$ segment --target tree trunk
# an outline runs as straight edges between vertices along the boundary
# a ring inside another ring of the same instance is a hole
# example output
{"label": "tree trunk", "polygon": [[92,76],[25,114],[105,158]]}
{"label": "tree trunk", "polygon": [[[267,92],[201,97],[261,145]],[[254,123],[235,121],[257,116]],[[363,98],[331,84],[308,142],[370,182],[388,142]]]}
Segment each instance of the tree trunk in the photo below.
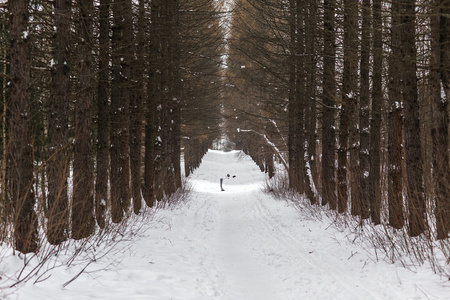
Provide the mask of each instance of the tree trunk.
{"label": "tree trunk", "polygon": [[77,240],[87,237],[93,233],[95,227],[94,208],[94,189],[93,170],[91,133],[92,125],[92,119],[91,115],[92,111],[93,85],[93,61],[92,54],[94,42],[93,39],[93,11],[94,9],[92,0],[78,0],[79,15],[77,31],[79,37],[77,53],[76,72],[77,70],[77,89],[78,93],[75,105],[75,133],[74,156],[74,180],[73,178],[74,187],[72,209],[72,237]]}
{"label": "tree trunk", "polygon": [[423,160],[421,148],[419,110],[417,82],[417,77],[415,35],[415,0],[407,0],[402,2],[401,8],[402,16],[401,21],[403,26],[402,37],[402,60],[404,67],[403,87],[404,105],[404,126],[405,154],[407,182],[407,195],[409,215],[409,232],[411,236],[417,236],[425,231],[426,227],[426,207],[424,195],[423,178]]}
{"label": "tree trunk", "polygon": [[[308,105],[307,122],[306,122],[308,137],[308,161],[310,166],[311,176],[311,180],[317,190],[318,183],[318,174],[316,161],[317,161],[316,157],[317,123],[317,110],[316,106],[317,86],[316,66],[317,62],[315,44],[317,19],[318,21],[317,12],[317,4],[314,0],[309,3],[309,10],[307,26],[307,51],[306,49],[307,57],[307,63],[308,83],[307,94],[309,97]],[[311,198],[311,203],[317,203],[318,199],[316,199],[317,195]]]}
{"label": "tree trunk", "polygon": [[53,25],[56,30],[53,40],[53,55],[52,82],[50,97],[50,112],[48,126],[49,148],[49,159],[47,168],[48,172],[48,211],[47,238],[50,243],[57,245],[64,241],[68,236],[68,204],[67,179],[69,175],[68,142],[68,116],[70,92],[69,88],[70,84],[69,64],[71,13],[71,1],[65,0],[56,0],[54,3]]}
{"label": "tree trunk", "polygon": [[[2,126],[1,163],[1,177],[0,188],[2,192],[0,195],[0,217],[5,222],[9,222],[12,210],[10,200],[7,193],[8,187],[7,181],[8,151],[7,121],[8,104],[7,101],[7,82],[5,77],[0,79],[2,83],[1,85],[2,93],[1,91],[2,99],[2,110],[1,117],[2,121],[1,126]],[[3,74],[7,74],[7,64],[6,62],[8,57],[9,46],[7,42],[9,31],[7,14],[2,14],[1,25],[2,43],[1,52],[3,61],[2,66],[2,70]],[[7,234],[5,228],[1,228],[0,236],[0,240],[5,241]]]}
{"label": "tree trunk", "polygon": [[360,173],[359,168],[360,161],[359,154],[360,147],[359,136],[359,116],[358,112],[359,107],[358,98],[358,53],[359,44],[358,33],[358,12],[359,2],[356,0],[347,0],[349,5],[345,5],[349,10],[344,19],[348,18],[348,32],[349,48],[347,48],[349,65],[349,78],[347,86],[348,92],[344,92],[344,95],[347,96],[350,104],[349,110],[350,120],[351,121],[349,130],[350,164],[349,162],[350,172],[350,180],[351,202],[352,205],[361,206],[359,174]]}
{"label": "tree trunk", "polygon": [[400,22],[400,0],[394,0],[392,4],[391,45],[391,53],[389,57],[389,102],[388,147],[388,176],[389,224],[398,230],[404,226],[403,201],[403,197],[402,192],[403,188],[402,179],[402,122],[402,99],[401,78],[402,70],[400,46],[400,40],[402,29]]}
{"label": "tree trunk", "polygon": [[112,58],[112,78],[111,101],[111,110],[110,114],[111,122],[111,146],[110,150],[111,160],[111,214],[113,223],[118,223],[122,221],[123,214],[128,212],[130,201],[129,172],[130,168],[129,141],[129,117],[130,95],[131,58],[133,54],[133,37],[131,19],[131,3],[127,0],[113,0],[111,5],[113,14],[112,40],[111,44]]}
{"label": "tree trunk", "polygon": [[324,62],[323,79],[323,102],[322,147],[322,205],[329,204],[331,209],[336,209],[336,200],[335,159],[335,124],[334,120],[335,110],[335,56],[336,52],[334,23],[335,15],[335,0],[324,0],[324,41],[323,58]]}
{"label": "tree trunk", "polygon": [[31,103],[30,94],[31,55],[28,37],[28,0],[8,1],[10,37],[10,72],[11,80],[10,131],[10,139],[11,153],[10,157],[11,175],[11,197],[14,207],[14,227],[15,249],[23,253],[36,252],[38,247],[37,242],[37,218],[34,207],[36,201],[33,189],[33,149]]}
{"label": "tree trunk", "polygon": [[109,85],[110,71],[109,67],[110,59],[109,57],[110,51],[109,27],[110,19],[109,15],[110,11],[110,0],[101,0],[99,8],[99,62],[97,100],[97,160],[96,179],[95,210],[97,223],[101,229],[105,227],[105,223],[108,198],[109,159],[109,99],[110,95],[109,90]]}
{"label": "tree trunk", "polygon": [[157,170],[157,151],[156,136],[158,127],[157,120],[157,101],[159,85],[159,76],[160,72],[157,73],[158,67],[157,61],[158,61],[159,40],[158,36],[159,30],[158,23],[159,7],[158,9],[159,2],[155,0],[151,2],[151,22],[149,26],[150,36],[149,35],[148,64],[148,76],[147,87],[146,110],[145,141],[145,154],[144,161],[145,165],[144,176],[144,189],[143,193],[145,202],[148,207],[153,207],[155,202],[155,188],[156,181],[154,179],[158,177]]}
{"label": "tree trunk", "polygon": [[437,239],[445,239],[449,237],[450,229],[450,187],[448,126],[449,121],[448,110],[448,98],[450,95],[450,34],[450,16],[450,3],[439,0],[433,2],[431,18],[431,37],[432,67],[430,77],[432,93],[433,125],[432,129],[433,151],[433,168],[436,208],[435,213],[436,217],[437,235]]}
{"label": "tree trunk", "polygon": [[361,43],[360,72],[360,114],[359,118],[360,136],[360,151],[359,155],[360,159],[360,195],[361,203],[352,203],[351,212],[352,215],[359,215],[363,218],[367,218],[369,214],[369,192],[370,184],[369,180],[370,172],[370,158],[369,154],[370,144],[370,85],[369,78],[370,36],[371,13],[370,0],[363,0],[362,5],[362,20]]}
{"label": "tree trunk", "polygon": [[381,110],[383,101],[382,84],[382,69],[383,65],[382,46],[382,30],[381,7],[381,0],[374,0],[373,5],[373,74],[372,105],[372,114],[370,134],[370,171],[368,180],[370,185],[367,188],[369,192],[365,202],[362,217],[369,218],[369,204],[370,206],[370,214],[373,224],[381,224],[381,176],[380,171],[381,165],[380,161],[381,151]]}
{"label": "tree trunk", "polygon": [[131,181],[134,213],[138,214],[142,205],[142,199],[141,192],[142,188],[141,173],[141,168],[142,154],[141,150],[142,142],[142,118],[144,89],[144,71],[145,65],[144,60],[145,28],[145,12],[144,1],[140,0],[139,2],[137,34],[137,56],[133,64],[133,78],[135,83],[133,86],[133,93],[131,98],[130,109],[130,150],[131,172]]}
{"label": "tree trunk", "polygon": [[301,192],[300,185],[301,184],[297,175],[298,173],[299,150],[297,146],[297,135],[298,121],[297,117],[298,113],[298,103],[296,97],[297,96],[296,91],[296,50],[296,0],[289,0],[289,14],[290,39],[289,44],[290,48],[289,65],[289,88],[288,115],[288,141],[289,163],[289,186],[291,189]]}

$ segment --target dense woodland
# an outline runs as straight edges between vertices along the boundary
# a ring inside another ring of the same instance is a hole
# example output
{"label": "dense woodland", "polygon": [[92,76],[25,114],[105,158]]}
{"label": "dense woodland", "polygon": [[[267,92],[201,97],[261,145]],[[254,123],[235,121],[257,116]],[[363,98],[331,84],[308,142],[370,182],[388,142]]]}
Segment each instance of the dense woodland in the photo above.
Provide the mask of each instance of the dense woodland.
{"label": "dense woodland", "polygon": [[410,237],[424,236],[431,240],[440,240],[447,257],[449,253],[450,213],[449,119],[450,75],[450,1],[446,0],[339,0],[240,0],[230,1],[198,0],[10,0],[0,4],[1,130],[0,239],[23,253],[39,251],[38,232],[44,232],[49,243],[57,245],[68,239],[82,240],[111,223],[120,223],[132,213],[140,214],[143,204],[150,207],[168,198],[183,185],[182,174],[188,175],[200,164],[202,156],[215,141],[226,139],[228,148],[242,149],[272,178],[279,169],[288,173],[287,189],[306,196],[313,205],[327,205],[331,211],[405,232]]}
{"label": "dense woodland", "polygon": [[201,158],[213,140],[220,136],[220,103],[222,59],[224,44],[217,5],[212,0],[190,1],[127,1],[74,1],[68,0],[34,1],[10,1],[2,7],[1,18],[2,109],[1,240],[12,243],[17,250],[25,253],[38,251],[38,229],[44,227],[48,242],[57,245],[67,239],[81,239],[90,236],[97,226],[102,229],[111,222],[119,223],[131,213],[139,214],[143,202],[150,207],[174,193],[182,184],[180,158],[184,148],[186,175],[198,166]]}
{"label": "dense woodland", "polygon": [[313,204],[327,205],[340,214],[358,216],[361,221],[369,220],[374,224],[385,224],[412,237],[425,235],[431,239],[448,240],[450,230],[449,117],[448,99],[450,95],[450,50],[449,1],[361,1],[343,0],[306,1],[236,0],[229,42],[229,59],[227,71],[226,108],[226,125],[230,139],[250,154],[263,170],[270,172],[272,156],[282,163],[288,171],[289,188],[307,196]]}

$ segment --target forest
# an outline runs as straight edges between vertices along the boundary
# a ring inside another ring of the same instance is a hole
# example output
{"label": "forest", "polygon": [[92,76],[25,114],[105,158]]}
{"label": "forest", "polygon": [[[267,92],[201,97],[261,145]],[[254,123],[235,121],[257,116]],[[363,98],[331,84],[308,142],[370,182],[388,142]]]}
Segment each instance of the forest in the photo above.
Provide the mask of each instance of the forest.
{"label": "forest", "polygon": [[[60,245],[66,241],[85,239],[165,201],[182,188],[185,180],[200,164],[203,156],[210,148],[239,149],[250,155],[260,169],[276,182],[267,191],[283,197],[305,196],[312,205],[326,207],[340,223],[381,226],[390,243],[403,238],[420,260],[425,260],[424,247],[434,254],[436,246],[449,260],[450,205],[449,119],[450,75],[450,0],[238,0],[230,1],[208,0],[0,0],[0,131],[0,242],[22,253],[37,253],[45,243]],[[387,245],[386,253],[396,248]]]}

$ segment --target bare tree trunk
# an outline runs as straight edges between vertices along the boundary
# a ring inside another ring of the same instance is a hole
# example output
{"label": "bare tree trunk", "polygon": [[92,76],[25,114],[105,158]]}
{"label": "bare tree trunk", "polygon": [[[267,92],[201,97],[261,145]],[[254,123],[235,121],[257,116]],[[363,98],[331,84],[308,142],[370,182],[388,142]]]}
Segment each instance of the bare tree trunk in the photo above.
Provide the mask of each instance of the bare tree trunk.
{"label": "bare tree trunk", "polygon": [[[308,111],[308,116],[306,124],[308,135],[308,157],[310,166],[311,176],[316,188],[318,184],[318,177],[316,153],[317,127],[317,110],[316,106],[317,88],[317,82],[316,65],[317,61],[316,56],[315,42],[316,36],[316,27],[318,18],[317,15],[317,4],[314,0],[309,3],[309,10],[307,26],[307,50],[306,50],[308,62],[307,68],[308,76],[308,90],[307,95],[309,96]],[[316,195],[311,199],[311,203],[316,203],[319,199],[315,199]]]}
{"label": "bare tree trunk", "polygon": [[142,205],[142,199],[141,192],[142,188],[141,171],[142,151],[141,153],[142,139],[142,118],[144,91],[144,71],[145,65],[144,61],[145,29],[145,12],[144,1],[140,0],[138,10],[137,43],[137,56],[134,61],[133,72],[133,76],[135,84],[133,86],[133,92],[130,105],[130,150],[131,172],[131,181],[134,213],[138,214]]}
{"label": "bare tree trunk", "polygon": [[[7,98],[7,92],[6,94],[7,85],[6,78],[4,77],[1,79],[2,83],[2,101],[3,109],[1,114],[2,124],[2,147],[1,151],[2,155],[1,162],[1,179],[0,186],[1,190],[0,209],[0,214],[1,222],[6,222],[3,224],[6,224],[10,218],[11,210],[9,199],[7,196],[7,168],[8,150],[7,143],[8,145],[7,128],[7,113],[8,109]],[[8,52],[7,33],[9,30],[7,24],[7,14],[3,14],[1,20],[2,28],[1,26],[2,41],[3,41],[1,50],[2,52],[2,58],[4,62],[2,64],[2,72],[5,76],[7,73],[7,66],[6,61],[8,56]],[[0,240],[2,241],[6,238],[6,233],[3,229],[3,225],[0,225]]]}
{"label": "bare tree trunk", "polygon": [[169,39],[168,52],[170,59],[170,68],[169,72],[170,92],[169,100],[171,104],[170,107],[170,113],[171,117],[169,121],[169,125],[171,129],[170,152],[170,162],[172,170],[171,178],[172,184],[171,183],[172,192],[181,187],[181,180],[180,151],[181,145],[180,141],[181,129],[180,125],[181,121],[181,113],[180,109],[181,105],[181,96],[182,86],[180,70],[180,37],[179,33],[180,23],[179,15],[180,7],[179,0],[171,0],[168,15],[169,13],[169,36],[173,38]]}
{"label": "bare tree trunk", "polygon": [[129,141],[129,118],[131,71],[131,58],[133,54],[133,35],[131,25],[131,3],[127,0],[113,0],[111,4],[113,15],[112,40],[111,44],[112,58],[112,70],[111,107],[110,118],[111,116],[111,134],[110,132],[111,144],[110,152],[111,158],[111,212],[112,220],[115,224],[121,222],[124,214],[128,212],[130,201],[129,172],[130,168]]}
{"label": "bare tree trunk", "polygon": [[158,6],[159,4],[157,0],[151,1],[151,22],[149,26],[149,32],[148,67],[148,74],[146,107],[145,143],[145,154],[144,161],[145,165],[144,176],[144,189],[143,193],[145,202],[148,207],[152,207],[155,202],[155,177],[159,175],[156,173],[157,162],[156,153],[156,143],[157,126],[156,122],[157,104],[157,100],[159,85],[158,81],[159,75],[156,71],[158,67],[157,63],[158,57],[158,18],[159,11]]}
{"label": "bare tree trunk", "polygon": [[93,39],[93,0],[78,0],[79,16],[77,30],[79,38],[78,43],[76,68],[77,72],[77,97],[75,107],[75,133],[74,156],[74,180],[74,187],[72,209],[72,237],[75,239],[81,239],[87,237],[93,233],[95,227],[94,206],[94,188],[91,133],[92,119],[93,79],[93,61],[92,54],[94,42]]}
{"label": "bare tree trunk", "polygon": [[417,83],[417,77],[415,35],[415,0],[407,0],[402,2],[401,8],[402,16],[401,22],[403,26],[402,37],[402,55],[404,67],[403,87],[405,124],[404,134],[405,144],[405,152],[407,183],[407,194],[409,214],[409,230],[411,236],[416,236],[424,232],[426,228],[426,206],[424,196],[422,154],[421,148],[419,110]]}
{"label": "bare tree trunk", "polygon": [[436,0],[432,2],[431,19],[431,37],[432,67],[430,77],[432,93],[433,123],[432,131],[433,147],[433,168],[436,208],[435,213],[436,217],[437,235],[437,239],[444,239],[448,238],[450,231],[450,188],[448,124],[449,123],[448,108],[448,99],[450,95],[450,28],[450,3],[440,0]]}
{"label": "bare tree trunk", "polygon": [[29,17],[28,12],[29,0],[24,0],[8,1],[10,37],[10,65],[11,87],[11,103],[10,107],[11,121],[10,135],[11,153],[10,157],[11,175],[11,198],[15,209],[14,220],[14,227],[15,249],[23,253],[36,252],[38,247],[37,242],[37,218],[34,207],[36,201],[33,189],[33,164],[34,160],[33,155],[32,124],[30,90],[31,58],[28,37],[28,23]]}
{"label": "bare tree trunk", "polygon": [[357,93],[358,93],[358,51],[359,47],[358,30],[358,13],[359,1],[355,0],[345,0],[349,2],[345,9],[349,8],[349,12],[345,14],[344,19],[348,19],[348,24],[349,28],[348,32],[349,46],[348,52],[349,66],[349,79],[347,87],[348,89],[348,93],[344,92],[344,95],[349,98],[350,107],[349,108],[349,112],[351,124],[349,129],[350,167],[350,181],[351,201],[352,205],[361,206],[359,174],[360,157],[359,156],[360,147],[359,136],[359,101]]}
{"label": "bare tree trunk", "polygon": [[109,67],[110,59],[110,45],[109,32],[110,28],[109,24],[110,0],[101,0],[99,10],[99,62],[97,100],[97,161],[95,195],[95,210],[97,223],[100,228],[105,228],[105,223],[108,198],[109,159],[109,99],[110,95],[109,90],[109,83],[110,71]]}
{"label": "bare tree trunk", "polygon": [[400,44],[400,40],[402,29],[400,22],[400,0],[394,0],[392,4],[391,43],[392,48],[389,58],[389,113],[388,136],[388,174],[389,224],[393,227],[399,229],[404,226],[403,202],[402,189],[403,191],[402,176],[402,121],[402,99],[401,78],[402,70]]}
{"label": "bare tree trunk", "polygon": [[381,0],[373,0],[373,78],[372,101],[372,114],[370,134],[370,167],[368,192],[368,198],[366,198],[362,215],[363,218],[369,218],[369,204],[370,206],[370,215],[373,223],[377,224],[381,224],[381,176],[380,171],[381,165],[380,161],[381,153],[381,110],[383,101],[382,84],[383,51],[382,46],[382,31],[381,6]]}
{"label": "bare tree trunk", "polygon": [[71,15],[71,1],[65,0],[56,0],[54,3],[54,27],[56,30],[53,40],[53,54],[52,85],[50,97],[50,111],[48,129],[49,144],[48,179],[48,210],[47,239],[52,244],[59,244],[68,238],[68,202],[67,179],[69,175],[68,140],[68,115],[70,96],[70,76],[69,63]]}
{"label": "bare tree trunk", "polygon": [[335,159],[335,124],[334,120],[335,110],[335,56],[336,52],[334,23],[335,15],[335,0],[324,0],[324,43],[323,58],[324,62],[323,79],[323,113],[322,136],[322,205],[330,204],[330,209],[336,209],[336,200]]}
{"label": "bare tree trunk", "polygon": [[300,184],[300,180],[297,175],[298,173],[299,150],[297,146],[297,135],[298,121],[297,117],[298,113],[298,103],[296,97],[296,54],[296,0],[290,0],[289,3],[290,14],[289,19],[290,33],[290,40],[289,44],[290,48],[289,67],[289,91],[288,114],[288,140],[289,162],[289,187],[297,191],[301,192]]}
{"label": "bare tree trunk", "polygon": [[296,88],[297,116],[295,147],[298,149],[298,169],[296,170],[299,181],[299,189],[300,193],[306,193],[310,195],[312,194],[308,191],[310,187],[307,180],[305,154],[305,109],[306,105],[305,84],[305,51],[304,46],[305,42],[304,31],[305,31],[304,24],[304,1],[298,0],[296,2],[296,13],[295,17],[296,27],[296,39],[295,50],[296,80],[295,84]]}
{"label": "bare tree trunk", "polygon": [[[337,172],[338,176],[338,212],[343,213],[347,210],[348,200],[347,169],[349,165],[347,159],[350,147],[352,167],[350,170],[351,184],[353,189],[351,190],[352,200],[357,200],[351,205],[358,206],[359,192],[355,187],[360,185],[353,181],[354,179],[355,166],[359,161],[359,157],[354,157],[357,152],[357,142],[355,139],[356,121],[357,97],[356,93],[357,83],[357,51],[358,47],[357,42],[357,16],[358,2],[353,0],[344,0],[344,58],[342,107],[340,117],[338,163],[338,168]],[[349,138],[350,128],[352,128],[351,133],[352,137],[349,144]]]}
{"label": "bare tree trunk", "polygon": [[367,218],[369,214],[369,194],[370,158],[369,154],[370,144],[370,93],[369,70],[370,44],[371,11],[370,0],[363,0],[362,5],[362,20],[361,43],[360,72],[360,114],[359,118],[360,136],[360,151],[359,155],[360,159],[360,194],[361,203],[352,203],[351,212],[352,215],[359,215],[363,218]]}

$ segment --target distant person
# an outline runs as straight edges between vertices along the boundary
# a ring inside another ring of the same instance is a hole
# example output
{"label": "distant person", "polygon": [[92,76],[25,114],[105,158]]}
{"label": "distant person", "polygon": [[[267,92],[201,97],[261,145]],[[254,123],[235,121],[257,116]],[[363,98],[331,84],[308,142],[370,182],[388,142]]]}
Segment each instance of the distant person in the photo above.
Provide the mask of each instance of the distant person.
{"label": "distant person", "polygon": [[[221,191],[224,191],[223,186],[223,180],[228,179],[230,179],[230,174],[227,174],[225,178],[220,178],[220,185]],[[235,175],[234,174],[232,178],[234,178],[237,176]]]}

